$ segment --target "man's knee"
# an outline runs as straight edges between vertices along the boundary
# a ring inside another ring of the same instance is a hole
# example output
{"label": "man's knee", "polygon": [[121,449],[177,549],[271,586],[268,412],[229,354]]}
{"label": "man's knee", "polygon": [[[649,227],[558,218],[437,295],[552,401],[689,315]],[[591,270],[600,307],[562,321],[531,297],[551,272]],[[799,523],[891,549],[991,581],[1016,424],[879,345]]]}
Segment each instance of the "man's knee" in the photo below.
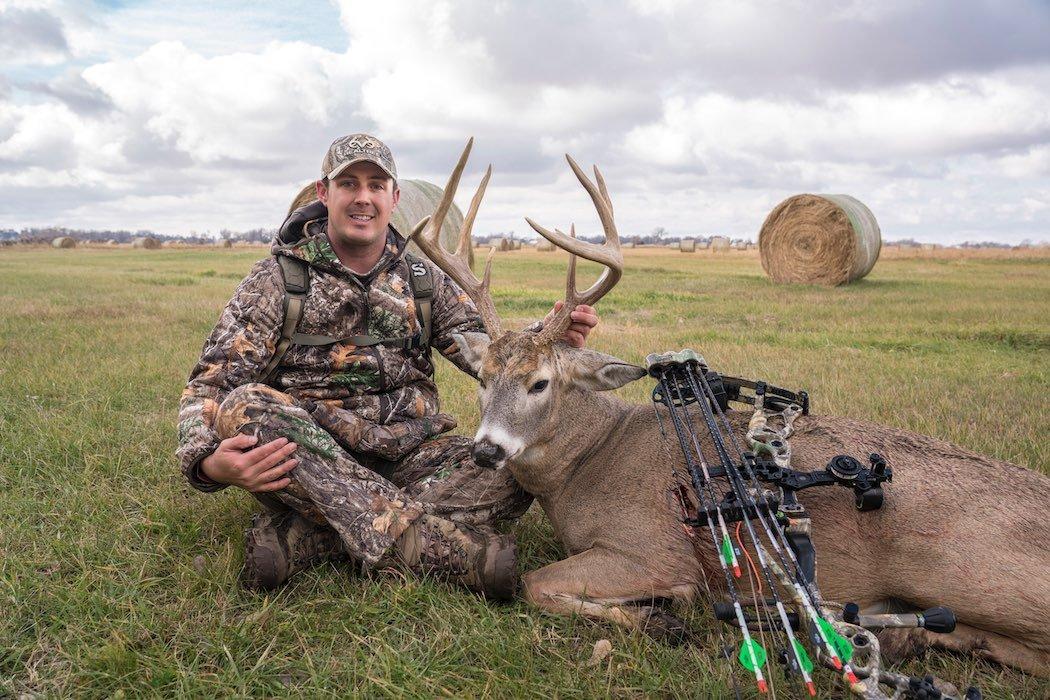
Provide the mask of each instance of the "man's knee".
{"label": "man's knee", "polygon": [[250,383],[234,388],[220,405],[216,415],[215,428],[221,439],[225,439],[238,434],[246,424],[259,422],[267,416],[272,416],[287,412],[308,414],[296,404],[295,400],[290,396],[262,383]]}

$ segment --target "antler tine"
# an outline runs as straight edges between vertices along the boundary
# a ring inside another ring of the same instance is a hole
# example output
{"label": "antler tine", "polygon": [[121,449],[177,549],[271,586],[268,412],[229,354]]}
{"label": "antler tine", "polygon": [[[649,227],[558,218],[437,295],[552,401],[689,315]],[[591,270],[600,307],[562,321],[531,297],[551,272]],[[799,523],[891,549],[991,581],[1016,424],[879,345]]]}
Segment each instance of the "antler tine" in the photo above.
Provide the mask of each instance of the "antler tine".
{"label": "antler tine", "polygon": [[458,161],[451,174],[434,213],[430,218],[431,222],[436,222],[436,225],[424,230],[424,234],[433,244],[438,244],[441,230],[457,189],[461,175],[464,169],[473,145],[473,136],[468,141]]}
{"label": "antler tine", "polygon": [[601,194],[609,209],[610,216],[614,213],[612,203],[608,193],[605,181],[596,164],[593,168],[596,180]]}
{"label": "antler tine", "polygon": [[[571,299],[579,294],[576,288],[576,271],[577,257],[574,253],[569,253],[569,261],[566,278],[566,287],[565,300]],[[570,224],[570,237],[575,240],[576,236],[574,224]],[[559,234],[564,235],[559,230],[555,229]]]}
{"label": "antler tine", "polygon": [[473,144],[473,137],[467,143],[461,156],[449,178],[448,183],[433,215],[422,220],[414,227],[411,236],[427,256],[459,285],[475,304],[488,334],[493,340],[502,335],[501,324],[489,291],[492,256],[490,251],[482,281],[478,280],[469,267],[469,247],[471,243],[471,230],[491,174],[491,165],[487,170],[473,198],[462,225],[455,253],[450,253],[440,246],[439,238],[446,214],[451,204]]}
{"label": "antler tine", "polygon": [[[569,164],[577,178],[589,194],[601,220],[606,239],[603,244],[594,244],[576,239],[573,225],[569,236],[556,229],[552,232],[525,217],[530,226],[553,244],[570,253],[570,260],[567,278],[565,303],[560,311],[547,323],[537,338],[537,342],[552,342],[560,338],[571,324],[571,312],[579,304],[593,305],[615,286],[622,274],[623,262],[619,239],[613,218],[612,205],[604,179],[595,165],[596,187],[570,156],[566,155]],[[577,290],[575,284],[576,255],[602,264],[606,268],[596,282],[582,293]]]}
{"label": "antler tine", "polygon": [[469,261],[469,251],[472,244],[472,227],[491,176],[492,168],[489,164],[481,182],[473,197],[466,216],[464,219],[460,234],[456,254],[465,261]]}

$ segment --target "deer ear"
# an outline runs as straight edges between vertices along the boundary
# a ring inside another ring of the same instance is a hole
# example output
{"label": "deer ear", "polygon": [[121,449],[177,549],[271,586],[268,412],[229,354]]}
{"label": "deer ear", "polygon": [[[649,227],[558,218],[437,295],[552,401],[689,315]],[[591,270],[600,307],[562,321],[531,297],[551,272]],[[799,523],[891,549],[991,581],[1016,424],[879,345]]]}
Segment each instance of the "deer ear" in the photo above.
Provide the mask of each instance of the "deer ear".
{"label": "deer ear", "polygon": [[480,371],[482,359],[484,354],[491,342],[490,338],[487,334],[478,332],[454,333],[452,337],[458,347],[463,358],[469,365],[476,376]]}
{"label": "deer ear", "polygon": [[575,349],[565,363],[570,369],[573,383],[580,388],[595,391],[604,391],[618,388],[647,375],[644,368],[625,362],[615,357],[591,350],[583,349]]}

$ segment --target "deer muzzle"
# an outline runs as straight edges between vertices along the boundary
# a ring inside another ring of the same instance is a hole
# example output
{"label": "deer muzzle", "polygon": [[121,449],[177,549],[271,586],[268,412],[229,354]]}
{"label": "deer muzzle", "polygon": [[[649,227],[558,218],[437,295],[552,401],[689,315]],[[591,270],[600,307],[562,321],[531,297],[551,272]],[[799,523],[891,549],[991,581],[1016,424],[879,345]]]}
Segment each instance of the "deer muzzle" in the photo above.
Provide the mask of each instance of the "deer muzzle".
{"label": "deer muzzle", "polygon": [[493,469],[502,465],[507,456],[504,448],[496,444],[483,439],[474,443],[472,450],[472,456],[476,464],[481,467]]}

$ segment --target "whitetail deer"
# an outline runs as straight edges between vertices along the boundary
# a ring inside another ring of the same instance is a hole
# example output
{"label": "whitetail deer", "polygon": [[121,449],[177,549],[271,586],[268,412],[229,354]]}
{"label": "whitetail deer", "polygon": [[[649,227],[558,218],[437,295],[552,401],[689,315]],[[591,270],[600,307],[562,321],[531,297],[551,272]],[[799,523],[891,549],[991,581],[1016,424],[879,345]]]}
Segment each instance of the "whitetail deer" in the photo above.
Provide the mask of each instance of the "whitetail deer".
{"label": "whitetail deer", "polygon": [[[595,204],[607,240],[600,246],[529,222],[542,236],[570,253],[565,306],[538,332],[503,332],[489,290],[491,254],[481,282],[472,274],[463,254],[470,245],[470,230],[492,170],[487,171],[464,220],[457,256],[440,249],[437,235],[471,149],[468,143],[433,217],[421,222],[412,233],[421,248],[465,290],[478,308],[488,333],[462,335],[455,339],[480,380],[481,423],[475,438],[475,459],[490,466],[505,463],[523,487],[535,495],[570,557],[524,575],[524,597],[549,612],[581,614],[651,631],[666,628],[667,615],[647,602],[657,599],[692,600],[700,590],[724,590],[716,552],[711,547],[695,549],[674,502],[672,468],[682,466],[677,444],[666,452],[658,414],[652,405],[631,405],[602,392],[645,376],[645,369],[592,350],[573,348],[559,341],[576,303],[594,304],[618,282],[623,265],[610,197],[598,169],[593,184],[570,157],[568,163]],[[866,612],[951,606],[959,621],[954,633],[935,635],[923,629],[887,630],[881,641],[901,650],[934,644],[1045,675],[1050,671],[1050,479],[1034,471],[979,455],[931,437],[855,420],[823,416],[800,416],[795,423],[792,460],[798,469],[820,469],[841,452],[881,453],[893,467],[894,480],[881,510],[861,514],[839,489],[819,489],[802,496],[813,519],[820,589],[828,600],[854,601]],[[603,263],[606,269],[598,281],[582,294],[575,287],[575,256]],[[727,414],[737,435],[744,435],[749,416],[732,410]]]}

